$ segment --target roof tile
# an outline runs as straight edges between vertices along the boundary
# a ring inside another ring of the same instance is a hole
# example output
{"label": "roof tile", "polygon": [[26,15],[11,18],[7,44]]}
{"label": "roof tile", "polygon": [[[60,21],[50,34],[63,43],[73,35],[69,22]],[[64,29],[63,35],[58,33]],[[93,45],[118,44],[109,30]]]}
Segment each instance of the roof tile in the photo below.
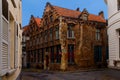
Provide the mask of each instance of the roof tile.
{"label": "roof tile", "polygon": [[[53,6],[53,7],[57,12],[60,16],[62,16],[74,18],[78,18],[78,16],[82,13],[80,11],[72,10],[64,8],[59,7],[57,6]],[[100,16],[92,14],[89,14],[88,19],[88,20],[93,21],[104,22],[105,24],[106,20]]]}

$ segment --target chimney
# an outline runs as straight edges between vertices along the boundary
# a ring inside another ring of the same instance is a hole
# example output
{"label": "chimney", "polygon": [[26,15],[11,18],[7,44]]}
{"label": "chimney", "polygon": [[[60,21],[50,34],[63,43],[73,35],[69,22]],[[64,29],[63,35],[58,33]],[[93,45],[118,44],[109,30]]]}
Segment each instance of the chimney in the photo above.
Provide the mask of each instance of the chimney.
{"label": "chimney", "polygon": [[79,7],[78,9],[77,7],[76,11],[80,11]]}
{"label": "chimney", "polygon": [[104,13],[105,12],[101,11],[99,13],[99,17],[100,15],[103,19],[104,17]]}

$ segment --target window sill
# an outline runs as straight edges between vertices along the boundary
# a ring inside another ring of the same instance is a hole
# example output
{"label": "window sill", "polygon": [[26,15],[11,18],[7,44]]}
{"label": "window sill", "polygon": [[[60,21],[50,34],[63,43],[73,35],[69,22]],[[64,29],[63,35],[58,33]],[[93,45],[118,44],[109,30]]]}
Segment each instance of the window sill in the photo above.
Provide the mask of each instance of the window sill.
{"label": "window sill", "polygon": [[68,65],[75,65],[75,62],[74,62],[69,63],[68,61]]}
{"label": "window sill", "polygon": [[75,37],[67,37],[67,39],[75,39]]}
{"label": "window sill", "polygon": [[7,74],[8,75],[9,75],[13,74],[16,70],[17,69],[12,69],[8,71]]}
{"label": "window sill", "polygon": [[0,71],[0,76],[3,76],[7,74],[7,71]]}
{"label": "window sill", "polygon": [[1,76],[8,75],[6,76],[10,75],[16,71],[16,69],[13,69],[9,70],[1,71],[0,76]]}

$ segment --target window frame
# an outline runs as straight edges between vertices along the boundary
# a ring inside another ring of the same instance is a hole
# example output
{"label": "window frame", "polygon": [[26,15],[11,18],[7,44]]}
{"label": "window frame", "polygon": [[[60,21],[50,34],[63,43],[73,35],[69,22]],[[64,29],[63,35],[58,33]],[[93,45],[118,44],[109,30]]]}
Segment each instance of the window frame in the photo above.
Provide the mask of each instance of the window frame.
{"label": "window frame", "polygon": [[68,24],[67,37],[68,38],[74,39],[75,38],[74,34],[75,36],[74,31],[72,28],[74,27],[74,26],[70,24]]}
{"label": "window frame", "polygon": [[56,48],[56,63],[61,63],[61,59],[62,55],[61,45],[57,45]]}
{"label": "window frame", "polygon": [[117,8],[119,12],[120,9],[120,0],[117,0]]}
{"label": "window frame", "polygon": [[75,59],[74,54],[74,52],[75,48],[74,50],[75,46],[74,44],[68,44],[68,62],[69,64],[73,64]]}
{"label": "window frame", "polygon": [[51,28],[50,31],[50,33],[49,36],[51,42],[53,39],[53,29]]}
{"label": "window frame", "polygon": [[55,35],[55,39],[59,39],[59,26],[56,26]]}
{"label": "window frame", "polygon": [[53,22],[53,17],[54,16],[50,15],[50,22]]}
{"label": "window frame", "polygon": [[97,27],[95,35],[97,36],[95,36],[96,40],[100,40],[101,38],[101,29],[98,29]]}

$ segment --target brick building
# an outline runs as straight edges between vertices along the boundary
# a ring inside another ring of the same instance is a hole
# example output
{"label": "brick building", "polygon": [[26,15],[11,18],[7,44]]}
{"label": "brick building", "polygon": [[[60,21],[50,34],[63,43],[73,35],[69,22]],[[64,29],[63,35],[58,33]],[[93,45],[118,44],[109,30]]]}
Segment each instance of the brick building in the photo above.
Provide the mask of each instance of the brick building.
{"label": "brick building", "polygon": [[72,10],[51,5],[50,3],[47,3],[45,8],[44,11],[42,19],[31,16],[31,18],[28,27],[30,28],[27,30],[27,34],[29,34],[30,41],[27,41],[26,50],[27,48],[27,66],[31,67],[35,67],[47,69],[57,69],[68,70],[82,68],[90,68],[94,67],[101,66],[101,67],[106,65],[107,51],[107,42],[106,23],[106,19],[105,21],[103,12],[100,12],[99,15],[95,15],[91,14],[85,9],[81,12],[78,7],[76,10]]}
{"label": "brick building", "polygon": [[29,39],[29,34],[28,36],[27,31],[29,27],[28,25],[26,26],[24,26],[22,34],[22,68],[26,68],[27,66],[27,60],[26,62],[27,57],[27,53],[26,50],[27,52],[26,47],[27,47],[26,44]]}

